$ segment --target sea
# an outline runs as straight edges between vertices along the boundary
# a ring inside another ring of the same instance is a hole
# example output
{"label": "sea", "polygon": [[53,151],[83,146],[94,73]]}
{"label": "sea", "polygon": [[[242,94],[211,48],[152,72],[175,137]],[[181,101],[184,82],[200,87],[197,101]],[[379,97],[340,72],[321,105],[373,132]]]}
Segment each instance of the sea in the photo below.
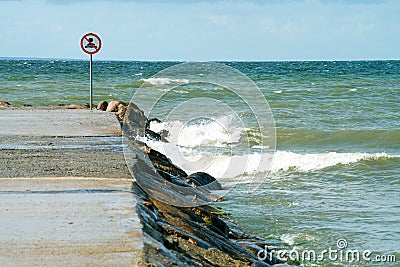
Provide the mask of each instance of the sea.
{"label": "sea", "polygon": [[[185,79],[173,77],[163,70],[179,66],[180,62],[93,61],[93,99],[95,103],[104,100],[134,101],[141,108],[140,98],[136,94],[142,90],[158,109],[155,113],[163,122],[151,124],[153,130],[163,132],[175,150],[164,151],[177,165],[192,174],[191,162],[202,162],[201,167],[224,185],[226,201],[213,204],[224,211],[245,230],[269,240],[268,248],[302,266],[400,266],[400,61],[335,61],[227,62],[209,63],[236,71],[236,75],[248,78],[249,88],[236,91],[217,83],[191,82],[205,74],[184,75]],[[82,60],[1,58],[0,63],[0,100],[5,100],[14,105],[51,106],[89,103],[89,62]],[[267,118],[269,143],[266,147],[260,138],[266,128],[257,124],[257,118]],[[234,87],[236,79],[219,67],[216,76]],[[189,120],[180,112],[186,102],[198,116]],[[244,168],[236,173],[229,162],[248,162]],[[168,95],[161,92],[166,85],[174,88]],[[161,144],[149,139],[149,145],[157,149]],[[263,163],[263,153],[274,156]],[[256,186],[249,190],[254,177],[258,177]],[[253,162],[261,163],[255,168]],[[172,133],[179,137],[172,139]]]}

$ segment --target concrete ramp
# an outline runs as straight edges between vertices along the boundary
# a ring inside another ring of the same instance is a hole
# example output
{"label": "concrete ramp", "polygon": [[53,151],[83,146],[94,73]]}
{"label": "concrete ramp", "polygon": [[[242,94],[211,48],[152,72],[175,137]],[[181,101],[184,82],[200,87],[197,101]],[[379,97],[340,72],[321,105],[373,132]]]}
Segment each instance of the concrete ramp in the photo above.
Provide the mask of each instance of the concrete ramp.
{"label": "concrete ramp", "polygon": [[131,191],[131,180],[112,179],[78,178],[58,178],[0,179],[0,266],[133,266],[137,265],[140,258],[140,254],[143,247],[141,225],[135,210],[136,200]]}
{"label": "concrete ramp", "polygon": [[132,181],[122,153],[119,122],[113,113],[83,110],[47,109],[0,109],[0,266],[138,266],[142,257],[143,239],[142,227],[136,211],[136,196],[131,192]]}
{"label": "concrete ramp", "polygon": [[94,110],[88,110],[48,109],[33,109],[29,110],[23,109],[5,109],[0,111],[0,120],[1,124],[0,131],[0,135],[42,136],[61,136],[65,137],[78,136],[98,136],[121,135],[121,130],[118,121],[113,113]]}

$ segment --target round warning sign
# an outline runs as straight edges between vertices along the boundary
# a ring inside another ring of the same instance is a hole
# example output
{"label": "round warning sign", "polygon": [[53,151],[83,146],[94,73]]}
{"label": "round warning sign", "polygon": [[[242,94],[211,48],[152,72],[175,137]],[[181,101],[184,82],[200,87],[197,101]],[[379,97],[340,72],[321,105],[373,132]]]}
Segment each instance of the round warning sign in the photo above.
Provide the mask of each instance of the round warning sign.
{"label": "round warning sign", "polygon": [[93,33],[88,33],[83,36],[80,43],[83,51],[88,54],[94,54],[98,52],[101,48],[101,40],[99,36]]}

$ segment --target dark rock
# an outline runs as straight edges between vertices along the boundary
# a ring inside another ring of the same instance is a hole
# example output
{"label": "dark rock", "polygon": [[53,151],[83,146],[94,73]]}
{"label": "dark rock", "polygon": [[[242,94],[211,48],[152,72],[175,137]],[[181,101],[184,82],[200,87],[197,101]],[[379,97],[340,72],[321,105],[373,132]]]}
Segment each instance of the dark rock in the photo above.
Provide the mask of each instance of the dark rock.
{"label": "dark rock", "polygon": [[145,126],[147,121],[147,117],[145,116],[143,111],[138,108],[134,103],[129,103],[125,112],[125,115],[123,121],[123,131],[125,136],[131,136],[135,139],[138,136],[144,136],[145,134]]}
{"label": "dark rock", "polygon": [[199,216],[194,213],[189,209],[185,208],[175,207],[157,200],[150,197],[151,200],[156,207],[159,212],[163,214],[163,216],[169,215],[175,218],[179,218],[183,220],[199,222],[200,223],[204,223],[204,220]]}
{"label": "dark rock", "polygon": [[225,221],[225,222],[229,228],[229,238],[234,239],[239,239],[248,238],[249,236],[245,234],[243,230],[241,229],[235,224],[229,221]]}
{"label": "dark rock", "polygon": [[100,102],[99,102],[97,106],[97,110],[99,110],[106,111],[108,104],[108,102],[104,100]]}
{"label": "dark rock", "polygon": [[[238,259],[251,263],[256,259],[256,256],[252,254],[236,243],[227,238],[226,235],[229,230],[225,224],[217,216],[202,208],[182,208],[174,207],[151,198],[154,204],[161,213],[162,215],[162,219],[169,224],[186,232],[189,234],[198,238],[228,254],[231,258]],[[211,225],[219,229],[216,231],[215,229],[208,227]]]}
{"label": "dark rock", "polygon": [[181,229],[166,223],[160,221],[158,222],[157,222],[163,230],[170,234],[173,234],[183,238],[187,240],[191,240],[192,243],[197,244],[195,245],[201,248],[208,249],[213,247],[212,245],[193,235],[192,235],[185,231]]}
{"label": "dark rock", "polygon": [[202,172],[198,172],[192,174],[187,177],[186,182],[190,184],[195,187],[199,187],[204,186],[209,190],[222,190],[221,184],[212,176],[206,173]]}
{"label": "dark rock", "polygon": [[141,221],[143,226],[143,230],[153,238],[158,241],[161,242],[165,242],[164,237],[161,232],[157,224],[158,219],[156,219],[149,214],[151,214],[149,210],[145,209],[145,205],[137,205],[137,211],[139,215],[140,213]]}
{"label": "dark rock", "polygon": [[185,255],[185,258],[189,258],[190,262],[181,265],[184,266],[200,266],[205,267],[228,266],[250,266],[247,262],[233,258],[229,255],[218,249],[214,247],[207,249],[202,248],[198,246],[190,240],[186,240],[182,238],[174,238],[173,236],[169,236],[167,239],[170,243],[169,248],[176,251],[180,253],[180,255]]}
{"label": "dark rock", "polygon": [[9,102],[2,100],[0,100],[0,105],[3,106],[10,106],[11,104]]}
{"label": "dark rock", "polygon": [[191,264],[184,255],[179,254],[175,251],[168,248],[165,245],[166,242],[160,242],[153,239],[145,231],[144,236],[144,244],[142,256],[136,266],[156,266],[160,267],[177,266],[197,266]]}
{"label": "dark rock", "polygon": [[[264,261],[261,261],[257,262],[261,265],[253,265],[256,266],[265,266],[267,265],[263,265],[260,263],[265,263],[269,265],[266,266],[271,266],[271,265],[280,264],[284,263],[285,262],[279,259],[272,253],[270,249],[267,249],[267,251],[265,251],[266,245],[260,246],[252,240],[248,241],[243,241],[239,243],[248,250],[252,252],[253,254],[258,255],[260,251],[263,251],[261,257],[265,257],[265,261],[263,258]],[[264,254],[267,253],[267,255]]]}
{"label": "dark rock", "polygon": [[[219,218],[211,213],[212,208],[208,206],[192,208],[181,208],[172,206],[159,201],[150,197],[149,199],[160,213],[159,219],[156,223],[164,233],[163,235],[166,240],[165,246],[181,261],[180,265],[189,266],[229,266],[269,266],[283,262],[274,257],[272,261],[262,262],[257,257],[257,253],[261,248],[254,240],[248,240],[241,242],[236,242],[226,237],[228,229],[227,225]],[[222,234],[220,230],[216,231],[208,227],[211,222],[216,225],[215,220],[220,223],[219,227],[224,224],[225,234]]]}
{"label": "dark rock", "polygon": [[161,176],[166,180],[171,183],[180,186],[187,187],[191,187],[191,185],[187,183],[183,180],[167,172],[163,171],[159,169],[157,171],[160,176]]}
{"label": "dark rock", "polygon": [[173,222],[174,225],[198,237],[214,246],[220,250],[226,253],[231,257],[235,259],[239,259],[248,263],[252,263],[257,257],[250,252],[245,249],[237,243],[211,230],[204,225],[196,222],[177,219],[167,218],[164,216],[169,222]]}
{"label": "dark rock", "polygon": [[172,163],[170,159],[161,153],[153,149],[149,148],[148,152],[147,153],[152,163],[155,168],[173,175],[181,179],[186,178],[187,176],[186,172]]}
{"label": "dark rock", "polygon": [[161,137],[159,134],[147,128],[145,130],[145,134],[148,139],[154,141],[161,141],[162,138]]}
{"label": "dark rock", "polygon": [[161,123],[163,122],[157,118],[153,118],[148,120],[147,121],[145,126],[146,128],[150,128],[150,126],[151,122],[156,121],[154,122]]}
{"label": "dark rock", "polygon": [[155,132],[150,129],[150,125],[153,121],[158,123],[162,123],[162,121],[157,118],[153,118],[148,120],[147,120],[145,128],[146,128],[146,135],[150,140],[154,140],[164,142],[168,142],[167,138],[169,134],[169,132],[168,131],[164,129],[159,132]]}
{"label": "dark rock", "polygon": [[143,231],[149,235],[154,239],[160,242],[164,242],[165,240],[157,223],[160,219],[160,215],[157,209],[154,208],[154,204],[150,209],[146,203],[150,201],[147,197],[145,192],[134,182],[132,186],[132,190],[137,197],[137,201],[136,208],[142,224],[143,226]]}
{"label": "dark rock", "polygon": [[191,208],[191,209],[195,214],[199,216],[206,222],[210,229],[226,237],[229,235],[229,228],[226,223],[222,220],[216,215],[211,212],[211,211],[207,210],[207,206],[203,207],[195,207]]}
{"label": "dark rock", "polygon": [[[128,147],[135,152],[135,163],[128,167],[134,174],[138,184],[134,183],[133,188],[134,194],[137,198],[137,211],[143,226],[144,236],[143,265],[168,266],[272,266],[283,262],[274,257],[261,261],[256,255],[267,244],[265,240],[245,234],[237,225],[229,221],[222,212],[208,205],[208,195],[207,190],[221,190],[221,186],[215,178],[204,172],[195,173],[189,176],[180,168],[172,163],[168,157],[161,153],[148,147],[145,143],[138,141],[136,137],[139,134],[153,140],[162,141],[162,136],[149,129],[150,121],[161,122],[157,119],[148,120],[143,112],[135,104],[130,103],[126,110],[123,125],[124,132],[131,141]],[[189,201],[185,198],[193,194],[203,202]],[[139,184],[144,186],[145,191],[140,188]],[[186,203],[190,204],[184,207],[179,206]],[[192,207],[198,203],[203,206]],[[166,203],[157,199],[163,199]]]}

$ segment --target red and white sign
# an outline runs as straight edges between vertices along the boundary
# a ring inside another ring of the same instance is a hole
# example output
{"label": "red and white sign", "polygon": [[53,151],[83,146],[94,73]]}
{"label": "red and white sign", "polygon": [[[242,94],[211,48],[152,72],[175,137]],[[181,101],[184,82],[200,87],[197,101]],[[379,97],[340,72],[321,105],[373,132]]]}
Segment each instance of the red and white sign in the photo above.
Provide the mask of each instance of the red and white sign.
{"label": "red and white sign", "polygon": [[101,48],[101,40],[99,36],[93,33],[87,33],[89,34],[85,34],[82,38],[80,44],[83,51],[88,54],[94,54],[98,52]]}

